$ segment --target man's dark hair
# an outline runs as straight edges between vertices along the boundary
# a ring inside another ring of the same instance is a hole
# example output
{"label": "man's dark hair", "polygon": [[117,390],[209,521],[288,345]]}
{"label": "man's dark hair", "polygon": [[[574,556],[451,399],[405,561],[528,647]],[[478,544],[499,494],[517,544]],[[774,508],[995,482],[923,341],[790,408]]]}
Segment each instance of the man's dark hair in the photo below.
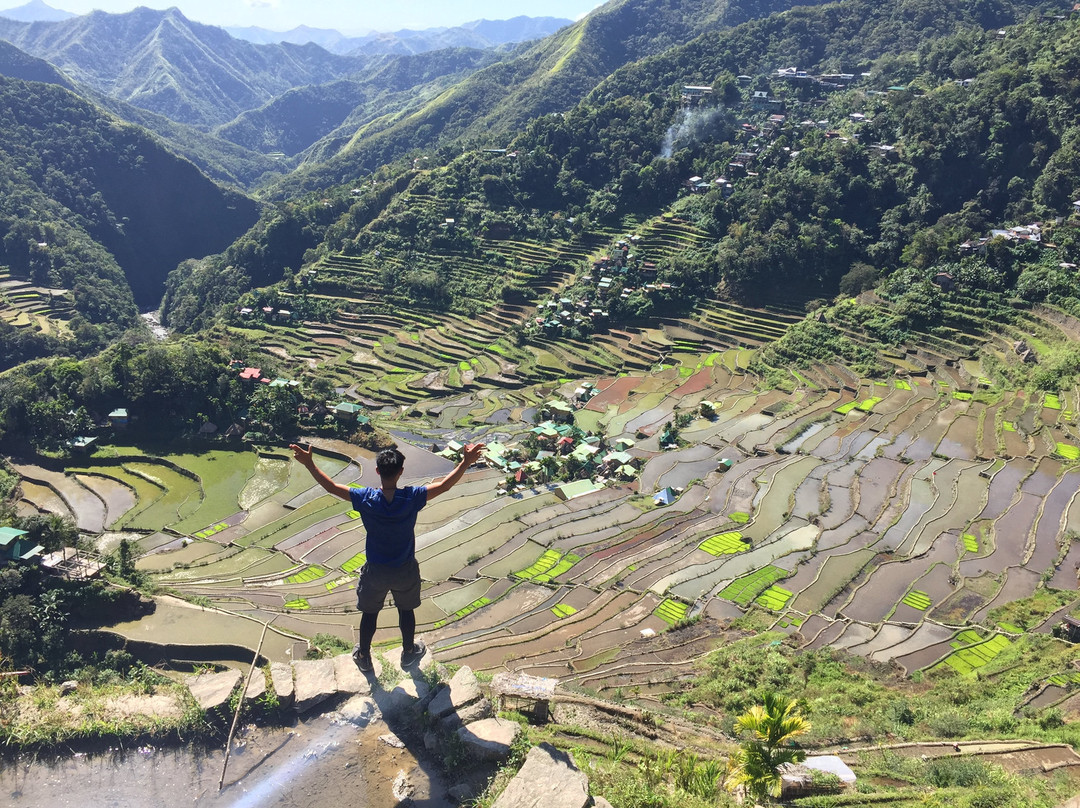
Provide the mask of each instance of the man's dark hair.
{"label": "man's dark hair", "polygon": [[396,448],[388,448],[379,452],[376,458],[376,470],[380,477],[385,476],[391,476],[401,471],[405,460],[404,455]]}

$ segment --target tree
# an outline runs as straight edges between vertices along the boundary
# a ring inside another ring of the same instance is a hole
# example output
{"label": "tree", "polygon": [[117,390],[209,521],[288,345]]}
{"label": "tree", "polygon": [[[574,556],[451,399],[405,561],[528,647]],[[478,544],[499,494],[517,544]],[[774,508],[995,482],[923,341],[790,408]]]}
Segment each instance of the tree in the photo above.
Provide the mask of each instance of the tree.
{"label": "tree", "polygon": [[736,720],[736,731],[750,736],[730,759],[726,786],[730,791],[743,786],[755,800],[764,801],[781,795],[781,769],[786,764],[799,762],[805,759],[805,752],[791,745],[794,738],[809,731],[812,725],[799,713],[796,700],[789,700],[775,693],[768,693],[763,697],[764,704],[753,707]]}

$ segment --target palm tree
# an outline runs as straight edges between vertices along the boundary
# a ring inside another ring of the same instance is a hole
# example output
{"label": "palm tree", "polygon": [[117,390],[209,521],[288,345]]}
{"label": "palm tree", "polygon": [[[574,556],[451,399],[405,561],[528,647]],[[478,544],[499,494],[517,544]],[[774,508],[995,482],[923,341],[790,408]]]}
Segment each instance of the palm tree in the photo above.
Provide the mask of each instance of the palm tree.
{"label": "palm tree", "polygon": [[805,752],[792,746],[792,740],[810,730],[812,724],[799,713],[796,700],[789,700],[775,693],[764,695],[763,705],[753,707],[737,719],[735,727],[739,733],[747,733],[751,736],[741,744],[739,749],[730,759],[726,785],[730,791],[743,786],[755,800],[763,801],[780,796],[782,784],[781,769],[784,764],[801,762],[805,757]]}

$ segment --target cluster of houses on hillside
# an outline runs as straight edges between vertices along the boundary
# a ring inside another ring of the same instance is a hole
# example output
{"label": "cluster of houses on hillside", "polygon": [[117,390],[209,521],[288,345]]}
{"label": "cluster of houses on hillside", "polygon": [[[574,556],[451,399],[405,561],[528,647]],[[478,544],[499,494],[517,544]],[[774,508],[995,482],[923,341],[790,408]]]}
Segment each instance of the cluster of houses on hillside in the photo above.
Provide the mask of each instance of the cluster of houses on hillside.
{"label": "cluster of houses on hillside", "polygon": [[[253,391],[257,385],[265,385],[271,388],[281,388],[287,390],[291,396],[298,419],[318,424],[331,417],[341,424],[359,427],[370,427],[370,417],[364,414],[364,408],[361,404],[343,399],[333,404],[322,402],[311,404],[304,400],[301,383],[296,380],[279,377],[271,378],[263,373],[261,368],[248,366],[241,360],[234,359],[230,363],[230,368],[249,392]],[[246,435],[250,425],[248,411],[242,411],[238,417],[238,423],[232,425],[225,433],[226,437]],[[215,427],[209,432],[217,431]]]}
{"label": "cluster of houses on hillside", "polygon": [[989,235],[966,241],[959,245],[958,250],[961,254],[985,254],[987,245],[994,239],[1003,239],[1008,242],[1019,243],[1028,243],[1043,244],[1041,223],[1032,223],[1027,225],[996,229],[992,229]]}
{"label": "cluster of houses on hillside", "polygon": [[[557,398],[545,402],[536,412],[541,420],[528,430],[524,440],[518,443],[487,442],[483,460],[489,466],[503,472],[508,476],[498,486],[500,493],[509,493],[521,487],[561,480],[558,492],[567,499],[602,487],[609,482],[628,482],[637,478],[642,459],[629,451],[635,447],[635,440],[622,438],[609,443],[605,437],[584,431],[574,424],[574,411],[595,395],[596,387],[587,381],[575,390],[569,401]],[[460,460],[463,444],[451,440],[438,454],[452,460]]]}

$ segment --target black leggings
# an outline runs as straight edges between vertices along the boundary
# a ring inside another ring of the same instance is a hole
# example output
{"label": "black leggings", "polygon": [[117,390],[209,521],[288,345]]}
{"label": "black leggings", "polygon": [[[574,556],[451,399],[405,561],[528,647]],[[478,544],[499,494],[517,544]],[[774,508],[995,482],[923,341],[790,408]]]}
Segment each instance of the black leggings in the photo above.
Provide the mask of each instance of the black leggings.
{"label": "black leggings", "polygon": [[[378,612],[363,612],[361,618],[359,630],[359,643],[360,651],[363,656],[370,656],[371,645],[377,628]],[[404,651],[412,648],[414,642],[415,628],[416,623],[414,609],[407,610],[398,608],[399,621]]]}

